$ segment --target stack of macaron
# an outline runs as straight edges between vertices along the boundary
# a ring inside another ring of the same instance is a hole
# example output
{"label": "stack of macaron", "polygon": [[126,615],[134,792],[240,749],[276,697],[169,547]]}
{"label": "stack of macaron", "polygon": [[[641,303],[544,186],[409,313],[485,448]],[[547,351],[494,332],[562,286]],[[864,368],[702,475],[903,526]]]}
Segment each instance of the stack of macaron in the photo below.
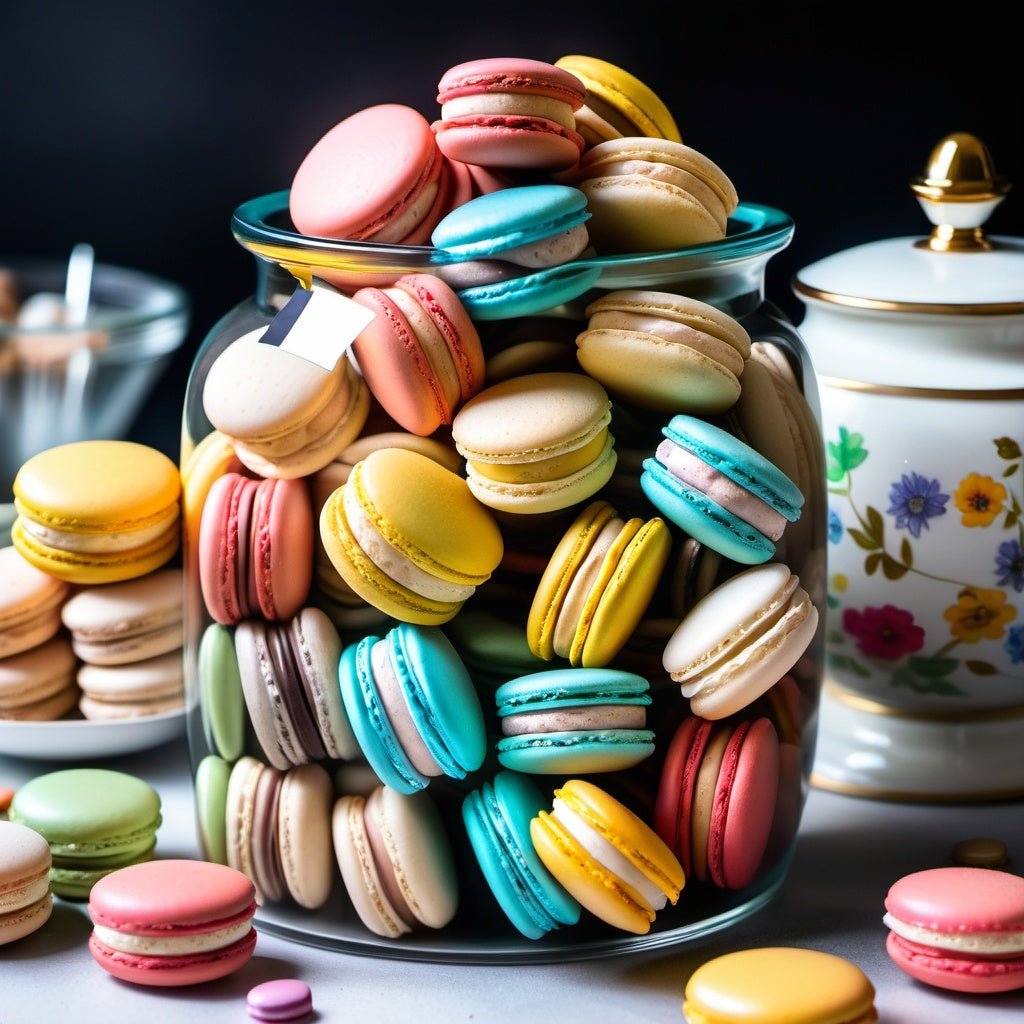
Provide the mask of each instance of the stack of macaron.
{"label": "stack of macaron", "polygon": [[[724,890],[753,890],[785,861],[799,817],[809,720],[820,680],[818,580],[805,578],[823,550],[823,476],[797,355],[780,342],[755,340],[740,316],[663,281],[601,287],[602,256],[683,249],[725,238],[739,198],[724,171],[683,139],[664,103],[633,75],[598,59],[574,54],[553,62],[495,57],[461,63],[439,76],[434,114],[387,102],[351,113],[312,146],[293,177],[288,212],[301,235],[387,249],[390,267],[316,266],[266,324],[208,351],[194,383],[206,429],[183,454],[187,644],[185,673],[195,680],[203,726],[194,743],[198,827],[205,855],[247,874],[263,903],[290,902],[325,915],[337,910],[326,894],[339,871],[348,912],[375,935],[398,942],[414,930],[459,927],[486,914],[532,941],[581,924],[638,934],[687,919],[687,888],[705,914]],[[410,246],[430,247],[430,271],[401,269]],[[463,900],[475,882],[495,901]]]}
{"label": "stack of macaron", "polygon": [[110,720],[180,711],[184,703],[182,663],[183,625],[183,576],[177,560],[181,540],[182,492],[179,468],[161,452],[142,444],[125,441],[90,440],[63,444],[34,455],[21,466],[14,481],[16,515],[10,547],[0,548],[0,719],[51,721],[70,716]]}

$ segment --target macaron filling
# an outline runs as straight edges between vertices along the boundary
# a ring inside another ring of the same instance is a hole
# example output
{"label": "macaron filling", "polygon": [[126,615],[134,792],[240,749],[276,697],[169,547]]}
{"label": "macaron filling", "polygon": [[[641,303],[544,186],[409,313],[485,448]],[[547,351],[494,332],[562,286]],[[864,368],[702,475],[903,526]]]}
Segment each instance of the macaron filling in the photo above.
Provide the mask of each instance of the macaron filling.
{"label": "macaron filling", "polygon": [[134,955],[157,956],[187,956],[222,949],[246,937],[252,928],[250,913],[244,919],[232,924],[206,931],[184,931],[178,934],[172,927],[160,934],[150,934],[130,931],[131,925],[116,927],[94,923],[93,930],[96,937],[107,946],[117,951]]}
{"label": "macaron filling", "polygon": [[987,930],[956,932],[939,930],[901,920],[891,912],[885,912],[883,922],[889,929],[908,941],[937,949],[983,957],[1013,957],[1024,954],[1024,930]]}

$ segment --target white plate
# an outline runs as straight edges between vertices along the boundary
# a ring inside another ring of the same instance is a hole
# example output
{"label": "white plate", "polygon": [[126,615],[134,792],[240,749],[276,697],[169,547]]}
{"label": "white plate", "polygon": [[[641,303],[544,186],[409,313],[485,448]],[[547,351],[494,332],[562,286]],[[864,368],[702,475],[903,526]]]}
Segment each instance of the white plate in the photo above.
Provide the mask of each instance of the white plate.
{"label": "white plate", "polygon": [[84,760],[128,754],[163,744],[184,734],[186,714],[183,710],[139,718],[109,721],[67,720],[44,722],[0,721],[0,755],[45,760]]}

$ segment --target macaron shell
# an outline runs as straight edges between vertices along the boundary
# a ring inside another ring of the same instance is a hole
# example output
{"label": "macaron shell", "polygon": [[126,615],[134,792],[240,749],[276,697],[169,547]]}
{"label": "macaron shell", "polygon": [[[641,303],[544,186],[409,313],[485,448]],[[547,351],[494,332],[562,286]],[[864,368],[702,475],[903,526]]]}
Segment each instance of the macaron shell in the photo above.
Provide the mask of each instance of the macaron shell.
{"label": "macaron shell", "polygon": [[471,846],[486,880],[501,909],[520,933],[529,939],[538,939],[561,926],[574,924],[579,920],[581,909],[579,904],[555,879],[544,865],[534,848],[530,833],[530,822],[544,807],[545,797],[537,786],[525,776],[508,771],[499,773],[463,798],[462,817]]}
{"label": "macaron shell", "polygon": [[197,674],[204,735],[209,746],[226,761],[234,762],[242,755],[245,741],[245,701],[233,636],[229,629],[220,623],[215,622],[208,625],[202,634],[197,653]]}
{"label": "macaron shell", "polygon": [[1013,991],[1024,987],[1024,957],[992,958],[959,954],[912,942],[891,931],[886,938],[886,951],[898,968],[917,980],[940,989],[979,994]]}
{"label": "macaron shell", "polygon": [[75,678],[77,661],[69,641],[65,636],[59,634],[39,645],[0,660],[0,719],[27,721],[55,721],[76,706],[79,692]]}
{"label": "macaron shell", "polygon": [[[302,234],[332,238],[366,240],[382,232],[419,199],[429,183],[435,182],[441,171],[440,153],[430,125],[420,112],[406,105],[389,103],[367,107],[340,121],[313,146],[301,163],[290,185],[289,210],[294,224]],[[402,242],[405,237],[381,238],[374,240]]]}
{"label": "macaron shell", "polygon": [[640,729],[607,729],[588,731],[550,731],[502,738],[497,744],[498,760],[505,768],[528,774],[540,775],[593,774],[618,771],[634,766],[652,755],[655,749],[653,731]]}
{"label": "macaron shell", "polygon": [[43,572],[27,561],[14,546],[0,547],[0,659],[26,651],[47,641],[57,633],[61,625],[61,609],[70,594],[70,585]]}
{"label": "macaron shell", "polygon": [[13,942],[33,933],[44,926],[52,914],[53,899],[51,892],[47,893],[33,903],[15,910],[0,913],[0,946]]}
{"label": "macaron shell", "polygon": [[214,753],[202,758],[196,769],[194,782],[197,832],[203,858],[213,863],[228,864],[226,826],[227,794],[231,768],[229,762]]}
{"label": "macaron shell", "polygon": [[691,855],[690,824],[697,774],[713,724],[695,716],[689,716],[679,724],[669,744],[659,780],[653,819],[655,830],[678,857],[688,878],[692,873],[693,859]]}
{"label": "macaron shell", "polygon": [[[582,81],[586,89],[585,107],[577,112],[578,128],[591,145],[608,137],[631,136],[663,137],[678,142],[682,142],[677,125],[670,111],[652,89],[625,69],[598,58],[584,55],[567,55],[555,61],[555,66],[568,71]],[[611,135],[589,135],[587,129],[593,122],[585,116],[588,109],[616,131]]]}
{"label": "macaron shell", "polygon": [[877,1019],[874,1007],[874,988],[862,970],[847,959],[822,951],[792,947],[755,947],[725,954],[706,961],[693,972],[686,984],[683,1011],[687,1020],[721,1024],[739,1024],[748,1020],[790,1024],[866,1024]]}
{"label": "macaron shell", "polygon": [[573,301],[595,286],[601,274],[601,267],[571,262],[503,280],[461,288],[458,292],[460,300],[472,318],[477,321],[501,320],[535,315]]}
{"label": "macaron shell", "polygon": [[300,610],[308,595],[312,580],[314,536],[314,520],[309,489],[305,480],[286,480],[264,479],[257,485],[253,505],[250,569],[260,610],[265,618],[273,620],[290,618]]}
{"label": "macaron shell", "polygon": [[763,859],[775,814],[780,766],[779,744],[774,726],[767,718],[760,718],[753,722],[738,724],[726,750],[715,788],[714,809],[708,844],[708,870],[713,882],[721,888],[743,889],[753,881]]}
{"label": "macaron shell", "polygon": [[330,775],[321,764],[312,763],[293,767],[287,771],[282,782],[278,808],[277,833],[281,867],[289,894],[296,904],[307,909],[318,909],[328,900],[333,878],[333,868],[330,821],[333,791]]}

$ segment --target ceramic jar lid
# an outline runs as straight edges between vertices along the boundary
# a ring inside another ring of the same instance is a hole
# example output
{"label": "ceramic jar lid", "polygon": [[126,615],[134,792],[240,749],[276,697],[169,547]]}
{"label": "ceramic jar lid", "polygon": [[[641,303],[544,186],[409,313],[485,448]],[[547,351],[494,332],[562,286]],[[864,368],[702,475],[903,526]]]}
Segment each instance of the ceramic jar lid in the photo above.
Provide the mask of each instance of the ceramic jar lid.
{"label": "ceramic jar lid", "polygon": [[802,300],[865,309],[938,314],[1007,315],[1024,313],[1024,239],[984,235],[983,224],[1011,187],[1004,177],[996,174],[986,146],[972,134],[958,133],[947,136],[934,148],[925,174],[913,180],[910,185],[933,228],[930,237],[900,237],[860,245],[829,256],[799,271],[793,289]]}

